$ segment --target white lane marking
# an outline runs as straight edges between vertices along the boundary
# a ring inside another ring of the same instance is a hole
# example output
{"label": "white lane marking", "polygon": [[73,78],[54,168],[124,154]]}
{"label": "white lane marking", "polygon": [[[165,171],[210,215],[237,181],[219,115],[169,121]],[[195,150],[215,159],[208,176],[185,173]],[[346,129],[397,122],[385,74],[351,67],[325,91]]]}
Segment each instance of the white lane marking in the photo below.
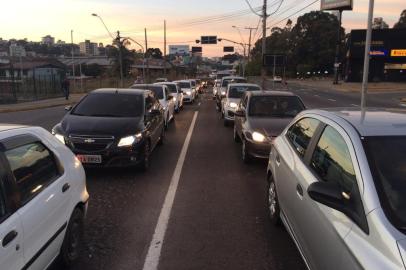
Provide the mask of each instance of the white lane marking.
{"label": "white lane marking", "polygon": [[351,106],[358,107],[360,105],[355,104],[351,104]]}
{"label": "white lane marking", "polygon": [[314,95],[314,97],[321,97],[318,95]]}
{"label": "white lane marking", "polygon": [[199,106],[202,104],[199,102],[198,105]]}
{"label": "white lane marking", "polygon": [[336,102],[336,100],[332,99],[328,99],[329,101]]}
{"label": "white lane marking", "polygon": [[195,125],[198,113],[199,112],[195,111],[193,119],[186,138],[181,152],[166,195],[165,200],[160,213],[157,224],[155,228],[154,234],[150,243],[149,249],[144,263],[143,270],[158,270],[159,261],[167,227],[171,212],[180,178],[183,166],[190,142],[191,138]]}

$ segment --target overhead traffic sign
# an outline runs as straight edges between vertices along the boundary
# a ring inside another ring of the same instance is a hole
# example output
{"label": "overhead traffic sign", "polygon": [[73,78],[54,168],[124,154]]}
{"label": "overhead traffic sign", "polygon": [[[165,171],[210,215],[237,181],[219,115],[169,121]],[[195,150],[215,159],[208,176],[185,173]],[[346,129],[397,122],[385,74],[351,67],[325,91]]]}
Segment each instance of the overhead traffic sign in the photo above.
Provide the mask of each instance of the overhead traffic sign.
{"label": "overhead traffic sign", "polygon": [[217,44],[217,36],[201,36],[201,44]]}
{"label": "overhead traffic sign", "polygon": [[223,52],[234,52],[234,47],[232,46],[225,46],[223,50]]}
{"label": "overhead traffic sign", "polygon": [[202,51],[202,47],[192,47],[192,53],[201,53]]}

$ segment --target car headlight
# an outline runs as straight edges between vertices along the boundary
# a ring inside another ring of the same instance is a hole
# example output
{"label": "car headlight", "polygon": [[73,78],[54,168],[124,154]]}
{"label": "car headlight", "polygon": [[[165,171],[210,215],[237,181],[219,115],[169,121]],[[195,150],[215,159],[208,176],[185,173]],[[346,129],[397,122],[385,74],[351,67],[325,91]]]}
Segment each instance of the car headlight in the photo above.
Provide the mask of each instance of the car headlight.
{"label": "car headlight", "polygon": [[238,104],[234,102],[230,102],[229,105],[229,107],[233,108],[237,108],[238,105],[236,105]]}
{"label": "car headlight", "polygon": [[177,98],[175,97],[173,97],[173,101],[176,102],[177,100]]}
{"label": "car headlight", "polygon": [[52,135],[54,135],[56,139],[58,139],[61,143],[66,144],[65,141],[65,137],[62,135],[55,132],[55,130],[53,130],[51,131]]}
{"label": "car headlight", "polygon": [[187,91],[186,93],[187,95],[191,95],[191,91]]}
{"label": "car headlight", "polygon": [[265,140],[265,136],[262,134],[258,132],[253,132],[252,135],[253,140],[257,142],[264,142]]}
{"label": "car headlight", "polygon": [[138,143],[142,138],[142,133],[138,133],[138,134],[131,136],[129,136],[121,138],[118,144],[118,147],[123,147],[132,146],[134,143]]}
{"label": "car headlight", "polygon": [[221,95],[223,95],[223,96],[227,93],[225,91],[221,91]]}

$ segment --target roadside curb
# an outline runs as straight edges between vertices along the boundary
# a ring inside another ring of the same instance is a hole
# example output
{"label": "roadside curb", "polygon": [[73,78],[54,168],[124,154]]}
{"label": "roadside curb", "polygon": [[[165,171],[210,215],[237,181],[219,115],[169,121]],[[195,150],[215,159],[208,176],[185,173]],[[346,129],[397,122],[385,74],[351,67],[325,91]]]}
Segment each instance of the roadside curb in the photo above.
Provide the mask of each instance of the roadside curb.
{"label": "roadside curb", "polygon": [[[52,102],[52,99],[49,103],[37,104],[33,104],[29,102],[25,103],[12,104],[6,105],[0,105],[0,113],[6,113],[19,112],[36,110],[50,108],[62,106],[74,105],[75,104],[81,99],[83,95],[78,96],[80,97],[76,97],[69,99],[71,100],[64,100],[55,102]],[[8,108],[6,107],[9,106]]]}

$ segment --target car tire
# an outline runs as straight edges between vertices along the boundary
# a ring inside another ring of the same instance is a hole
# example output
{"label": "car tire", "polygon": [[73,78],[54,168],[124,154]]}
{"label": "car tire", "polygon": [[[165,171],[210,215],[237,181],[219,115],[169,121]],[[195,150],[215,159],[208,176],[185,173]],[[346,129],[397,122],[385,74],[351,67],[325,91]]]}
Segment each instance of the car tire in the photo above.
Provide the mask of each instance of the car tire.
{"label": "car tire", "polygon": [[267,197],[267,208],[269,217],[272,224],[276,226],[279,226],[281,222],[280,217],[280,210],[278,198],[276,188],[275,182],[272,176],[270,176],[269,179]]}
{"label": "car tire", "polygon": [[228,127],[230,123],[229,122],[228,120],[224,119],[224,126],[227,127]]}
{"label": "car tire", "polygon": [[234,124],[233,132],[233,136],[234,142],[238,143],[241,142],[241,141],[237,132],[236,127]]}
{"label": "car tire", "polygon": [[242,141],[241,154],[243,156],[241,156],[244,163],[249,164],[251,162],[252,158],[249,153],[247,147],[248,147],[247,144],[246,140],[243,137]]}
{"label": "car tire", "polygon": [[170,117],[166,116],[164,122],[164,129],[167,130],[168,128],[168,118]]}
{"label": "car tire", "polygon": [[147,171],[149,169],[150,165],[150,151],[151,153],[150,147],[150,143],[148,140],[146,143],[145,141],[143,153],[143,158],[139,166],[142,171]]}
{"label": "car tire", "polygon": [[73,265],[78,259],[82,252],[83,241],[84,227],[84,214],[82,210],[78,207],[76,207],[73,212],[68,223],[64,239],[61,247],[60,256],[62,262],[65,266],[69,267]]}
{"label": "car tire", "polygon": [[164,144],[165,142],[165,129],[163,126],[161,133],[160,138],[158,142],[158,146],[159,144],[160,146]]}

